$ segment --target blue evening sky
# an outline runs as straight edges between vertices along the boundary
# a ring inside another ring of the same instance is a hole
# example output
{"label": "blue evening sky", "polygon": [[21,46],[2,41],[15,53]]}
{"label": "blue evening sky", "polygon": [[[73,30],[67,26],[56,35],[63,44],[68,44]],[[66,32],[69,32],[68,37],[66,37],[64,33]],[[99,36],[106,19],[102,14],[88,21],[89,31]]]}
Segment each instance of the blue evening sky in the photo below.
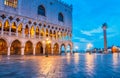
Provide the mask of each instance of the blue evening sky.
{"label": "blue evening sky", "polygon": [[92,43],[94,47],[101,48],[103,48],[103,32],[101,28],[102,25],[105,21],[108,25],[107,34],[108,41],[106,42],[108,42],[108,46],[110,46],[115,45],[120,46],[120,0],[61,0],[67,3],[68,4],[72,4],[73,6],[73,39],[74,45],[79,47],[80,50],[85,50],[88,43]]}

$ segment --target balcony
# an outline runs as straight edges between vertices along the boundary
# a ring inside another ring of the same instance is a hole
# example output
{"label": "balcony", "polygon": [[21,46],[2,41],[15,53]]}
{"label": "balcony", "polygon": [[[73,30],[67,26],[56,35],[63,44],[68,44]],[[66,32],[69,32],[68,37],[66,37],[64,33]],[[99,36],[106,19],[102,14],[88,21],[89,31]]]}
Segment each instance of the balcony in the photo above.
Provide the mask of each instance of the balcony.
{"label": "balcony", "polygon": [[48,38],[53,41],[71,41],[71,39],[60,38],[56,38],[48,36],[49,37],[37,35],[32,36],[29,34],[25,34],[27,35],[23,34],[25,35],[19,33],[6,31],[5,32],[4,30],[2,35],[2,31],[0,31],[0,35],[7,36],[11,37],[9,36],[14,37],[21,37],[19,38],[23,37],[21,38],[27,38],[36,39],[34,38],[39,39],[43,39],[43,40],[47,38]]}

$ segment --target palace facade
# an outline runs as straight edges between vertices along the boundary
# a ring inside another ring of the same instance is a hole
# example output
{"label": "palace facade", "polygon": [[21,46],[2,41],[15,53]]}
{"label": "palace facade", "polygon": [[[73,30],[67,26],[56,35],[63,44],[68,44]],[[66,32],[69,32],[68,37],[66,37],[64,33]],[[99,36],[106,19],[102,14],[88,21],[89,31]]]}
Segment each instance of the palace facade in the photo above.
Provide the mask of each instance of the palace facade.
{"label": "palace facade", "polygon": [[61,49],[63,45],[65,49],[65,52],[67,52],[67,46],[70,46],[70,52],[72,52],[72,49],[73,45],[71,40],[72,36],[72,6],[70,6],[58,0],[0,0],[0,55],[27,55],[34,54],[32,55],[49,54],[60,54],[62,49]]}

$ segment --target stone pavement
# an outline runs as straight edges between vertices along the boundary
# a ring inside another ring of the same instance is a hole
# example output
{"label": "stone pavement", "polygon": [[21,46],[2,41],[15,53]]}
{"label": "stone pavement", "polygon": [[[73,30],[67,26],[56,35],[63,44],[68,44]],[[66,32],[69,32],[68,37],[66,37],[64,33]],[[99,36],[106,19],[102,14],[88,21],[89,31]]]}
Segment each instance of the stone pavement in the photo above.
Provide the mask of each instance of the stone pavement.
{"label": "stone pavement", "polygon": [[71,55],[70,54],[59,56],[47,56],[49,57],[41,56],[8,56],[10,57],[4,56],[0,56],[0,78],[120,78],[120,58],[118,54],[106,54],[108,55],[100,54],[81,54],[75,53],[77,54]]}

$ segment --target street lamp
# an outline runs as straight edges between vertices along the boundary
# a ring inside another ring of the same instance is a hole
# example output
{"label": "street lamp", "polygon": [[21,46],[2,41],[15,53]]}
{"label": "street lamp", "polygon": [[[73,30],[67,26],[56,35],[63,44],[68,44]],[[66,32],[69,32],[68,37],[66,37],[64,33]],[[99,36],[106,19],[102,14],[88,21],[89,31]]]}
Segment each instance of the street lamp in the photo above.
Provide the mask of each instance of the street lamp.
{"label": "street lamp", "polygon": [[93,45],[92,43],[88,43],[87,45],[87,49],[88,51],[92,49]]}
{"label": "street lamp", "polygon": [[78,47],[79,46],[75,46],[75,49],[77,53]]}

